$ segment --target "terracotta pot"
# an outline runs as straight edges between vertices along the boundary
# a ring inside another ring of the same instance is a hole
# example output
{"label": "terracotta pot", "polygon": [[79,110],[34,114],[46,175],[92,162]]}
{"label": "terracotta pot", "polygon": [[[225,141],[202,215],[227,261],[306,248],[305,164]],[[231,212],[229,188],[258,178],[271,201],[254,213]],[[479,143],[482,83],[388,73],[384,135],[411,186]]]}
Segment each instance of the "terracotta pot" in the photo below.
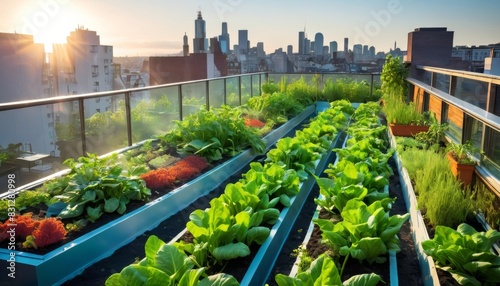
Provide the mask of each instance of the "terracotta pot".
{"label": "terracotta pot", "polygon": [[462,164],[457,162],[450,153],[449,154],[448,152],[447,157],[450,162],[451,170],[454,176],[462,182],[464,186],[468,186],[472,183],[473,174],[475,170],[475,163],[471,164]]}
{"label": "terracotta pot", "polygon": [[429,128],[429,126],[415,125],[406,125],[392,124],[393,123],[389,124],[393,136],[412,137],[421,132],[427,132]]}

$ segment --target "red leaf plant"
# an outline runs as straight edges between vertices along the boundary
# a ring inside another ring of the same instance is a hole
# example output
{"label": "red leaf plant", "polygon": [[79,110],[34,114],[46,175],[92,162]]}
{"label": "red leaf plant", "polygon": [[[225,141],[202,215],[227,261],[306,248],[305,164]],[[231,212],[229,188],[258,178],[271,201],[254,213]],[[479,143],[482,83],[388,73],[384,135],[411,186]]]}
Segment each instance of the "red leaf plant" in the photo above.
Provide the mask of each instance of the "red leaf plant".
{"label": "red leaf plant", "polygon": [[32,212],[21,215],[16,214],[12,217],[8,219],[2,224],[0,224],[0,241],[7,239],[11,236],[11,232],[15,237],[19,237],[24,239],[32,233],[39,225],[40,221],[32,219]]}
{"label": "red leaf plant", "polygon": [[179,161],[175,164],[167,168],[162,168],[148,172],[142,175],[141,178],[145,181],[148,188],[160,188],[164,187],[173,186],[180,181],[184,181],[189,179],[198,174],[208,166],[206,159],[202,157],[194,155],[191,155]]}
{"label": "red leaf plant", "polygon": [[251,127],[257,128],[261,128],[265,126],[265,123],[255,118],[245,118],[244,122],[246,126]]}
{"label": "red leaf plant", "polygon": [[59,220],[55,218],[48,218],[40,221],[40,223],[37,229],[33,231],[31,235],[27,236],[26,240],[23,244],[23,247],[28,248],[32,247],[36,249],[39,247],[44,247],[55,243],[60,241],[64,239],[66,235],[66,231],[63,223]]}

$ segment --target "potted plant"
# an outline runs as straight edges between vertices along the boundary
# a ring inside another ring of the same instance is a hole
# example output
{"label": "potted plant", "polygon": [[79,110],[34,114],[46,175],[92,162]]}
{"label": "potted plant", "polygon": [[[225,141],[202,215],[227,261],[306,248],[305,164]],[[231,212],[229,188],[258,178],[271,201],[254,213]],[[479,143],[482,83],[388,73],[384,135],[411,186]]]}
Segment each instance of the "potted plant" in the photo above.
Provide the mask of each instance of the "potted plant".
{"label": "potted plant", "polygon": [[414,136],[421,132],[426,132],[429,130],[430,122],[432,117],[430,112],[426,112],[420,113],[417,108],[415,103],[411,102],[407,103],[401,100],[393,98],[390,100],[385,100],[383,110],[392,133],[395,136],[402,136],[407,137]]}
{"label": "potted plant", "polygon": [[461,144],[453,142],[450,142],[447,147],[447,157],[450,162],[451,170],[454,176],[458,178],[465,186],[469,186],[471,184],[474,170],[475,170],[476,160],[470,156],[473,152],[474,153],[480,152],[480,150],[472,145],[472,143],[470,140],[465,143]]}

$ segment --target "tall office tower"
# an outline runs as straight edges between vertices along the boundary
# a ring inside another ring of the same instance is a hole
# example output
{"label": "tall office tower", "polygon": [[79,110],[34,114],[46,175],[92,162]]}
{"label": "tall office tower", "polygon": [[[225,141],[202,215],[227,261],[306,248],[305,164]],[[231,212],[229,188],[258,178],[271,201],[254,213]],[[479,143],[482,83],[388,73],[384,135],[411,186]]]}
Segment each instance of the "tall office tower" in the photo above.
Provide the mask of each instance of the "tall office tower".
{"label": "tall office tower", "polygon": [[288,57],[291,57],[293,54],[293,47],[292,45],[288,45],[287,48],[287,53]]}
{"label": "tall office tower", "polygon": [[369,53],[369,46],[367,45],[363,45],[363,58],[364,60],[368,60],[370,58]]}
{"label": "tall office tower", "polygon": [[346,38],[348,37],[344,38],[344,53],[346,56],[349,50],[348,45],[348,38]]}
{"label": "tall office tower", "polygon": [[311,52],[311,43],[309,39],[305,38],[304,43],[304,54],[310,54]]}
{"label": "tall office tower", "polygon": [[358,61],[362,60],[363,52],[363,46],[360,44],[355,44],[353,47],[353,61],[356,62],[360,62]]}
{"label": "tall office tower", "polygon": [[258,42],[257,45],[257,57],[264,57],[265,55],[264,47],[264,43],[262,42]]}
{"label": "tall office tower", "polygon": [[189,55],[189,51],[188,38],[186,34],[183,37],[183,56],[187,56]]}
{"label": "tall office tower", "polygon": [[324,38],[322,33],[316,33],[315,36],[314,52],[316,59],[322,59],[323,57],[323,48]]}
{"label": "tall office tower", "polygon": [[238,33],[238,43],[239,53],[240,55],[244,55],[248,54],[249,47],[248,34],[248,30],[239,30]]}
{"label": "tall office tower", "polygon": [[330,41],[330,53],[337,52],[338,50],[338,43],[336,41],[332,41],[331,43]]}
{"label": "tall office tower", "polygon": [[370,60],[371,60],[375,59],[376,51],[374,46],[370,46],[369,50]]}
{"label": "tall office tower", "polygon": [[222,25],[222,32],[220,36],[219,34],[219,42],[221,49],[222,53],[227,54],[230,50],[230,38],[228,33],[227,22],[223,22]]}
{"label": "tall office tower", "polygon": [[208,41],[206,37],[206,24],[202,17],[201,11],[198,11],[197,19],[195,21],[195,37],[193,40],[193,52],[196,53],[204,53],[207,51],[208,47]]}
{"label": "tall office tower", "polygon": [[302,32],[299,32],[298,50],[298,54],[301,55],[305,54],[305,32],[301,31]]}

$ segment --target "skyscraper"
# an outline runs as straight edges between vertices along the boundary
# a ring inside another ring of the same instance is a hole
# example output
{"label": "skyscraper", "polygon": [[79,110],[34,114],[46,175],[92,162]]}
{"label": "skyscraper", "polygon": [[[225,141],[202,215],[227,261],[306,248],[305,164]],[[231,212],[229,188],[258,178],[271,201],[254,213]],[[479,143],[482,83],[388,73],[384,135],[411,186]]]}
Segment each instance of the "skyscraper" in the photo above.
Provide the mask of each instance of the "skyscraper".
{"label": "skyscraper", "polygon": [[346,56],[349,50],[348,47],[348,38],[346,38],[348,37],[344,38],[344,53]]}
{"label": "skyscraper", "polygon": [[316,33],[315,35],[315,39],[314,50],[315,58],[318,59],[323,58],[323,46],[324,38],[322,33]]}
{"label": "skyscraper", "polygon": [[249,47],[248,36],[248,30],[239,30],[238,33],[238,45],[239,53],[240,55],[244,55],[248,54]]}
{"label": "skyscraper", "polygon": [[196,53],[204,53],[207,51],[208,45],[208,41],[206,37],[206,24],[202,17],[201,11],[198,11],[197,19],[195,21],[195,37],[193,40],[193,52]]}
{"label": "skyscraper", "polygon": [[220,36],[219,34],[219,42],[221,49],[222,53],[226,54],[229,52],[230,48],[230,37],[228,33],[227,22],[223,22],[222,25],[222,32]]}
{"label": "skyscraper", "polygon": [[183,37],[183,56],[187,56],[189,55],[189,51],[188,38],[186,34]]}
{"label": "skyscraper", "polygon": [[338,50],[338,45],[336,41],[332,41],[331,43],[330,41],[330,53],[337,52]]}
{"label": "skyscraper", "polygon": [[301,55],[305,54],[305,32],[301,31],[300,33],[299,31],[298,48],[298,53]]}

